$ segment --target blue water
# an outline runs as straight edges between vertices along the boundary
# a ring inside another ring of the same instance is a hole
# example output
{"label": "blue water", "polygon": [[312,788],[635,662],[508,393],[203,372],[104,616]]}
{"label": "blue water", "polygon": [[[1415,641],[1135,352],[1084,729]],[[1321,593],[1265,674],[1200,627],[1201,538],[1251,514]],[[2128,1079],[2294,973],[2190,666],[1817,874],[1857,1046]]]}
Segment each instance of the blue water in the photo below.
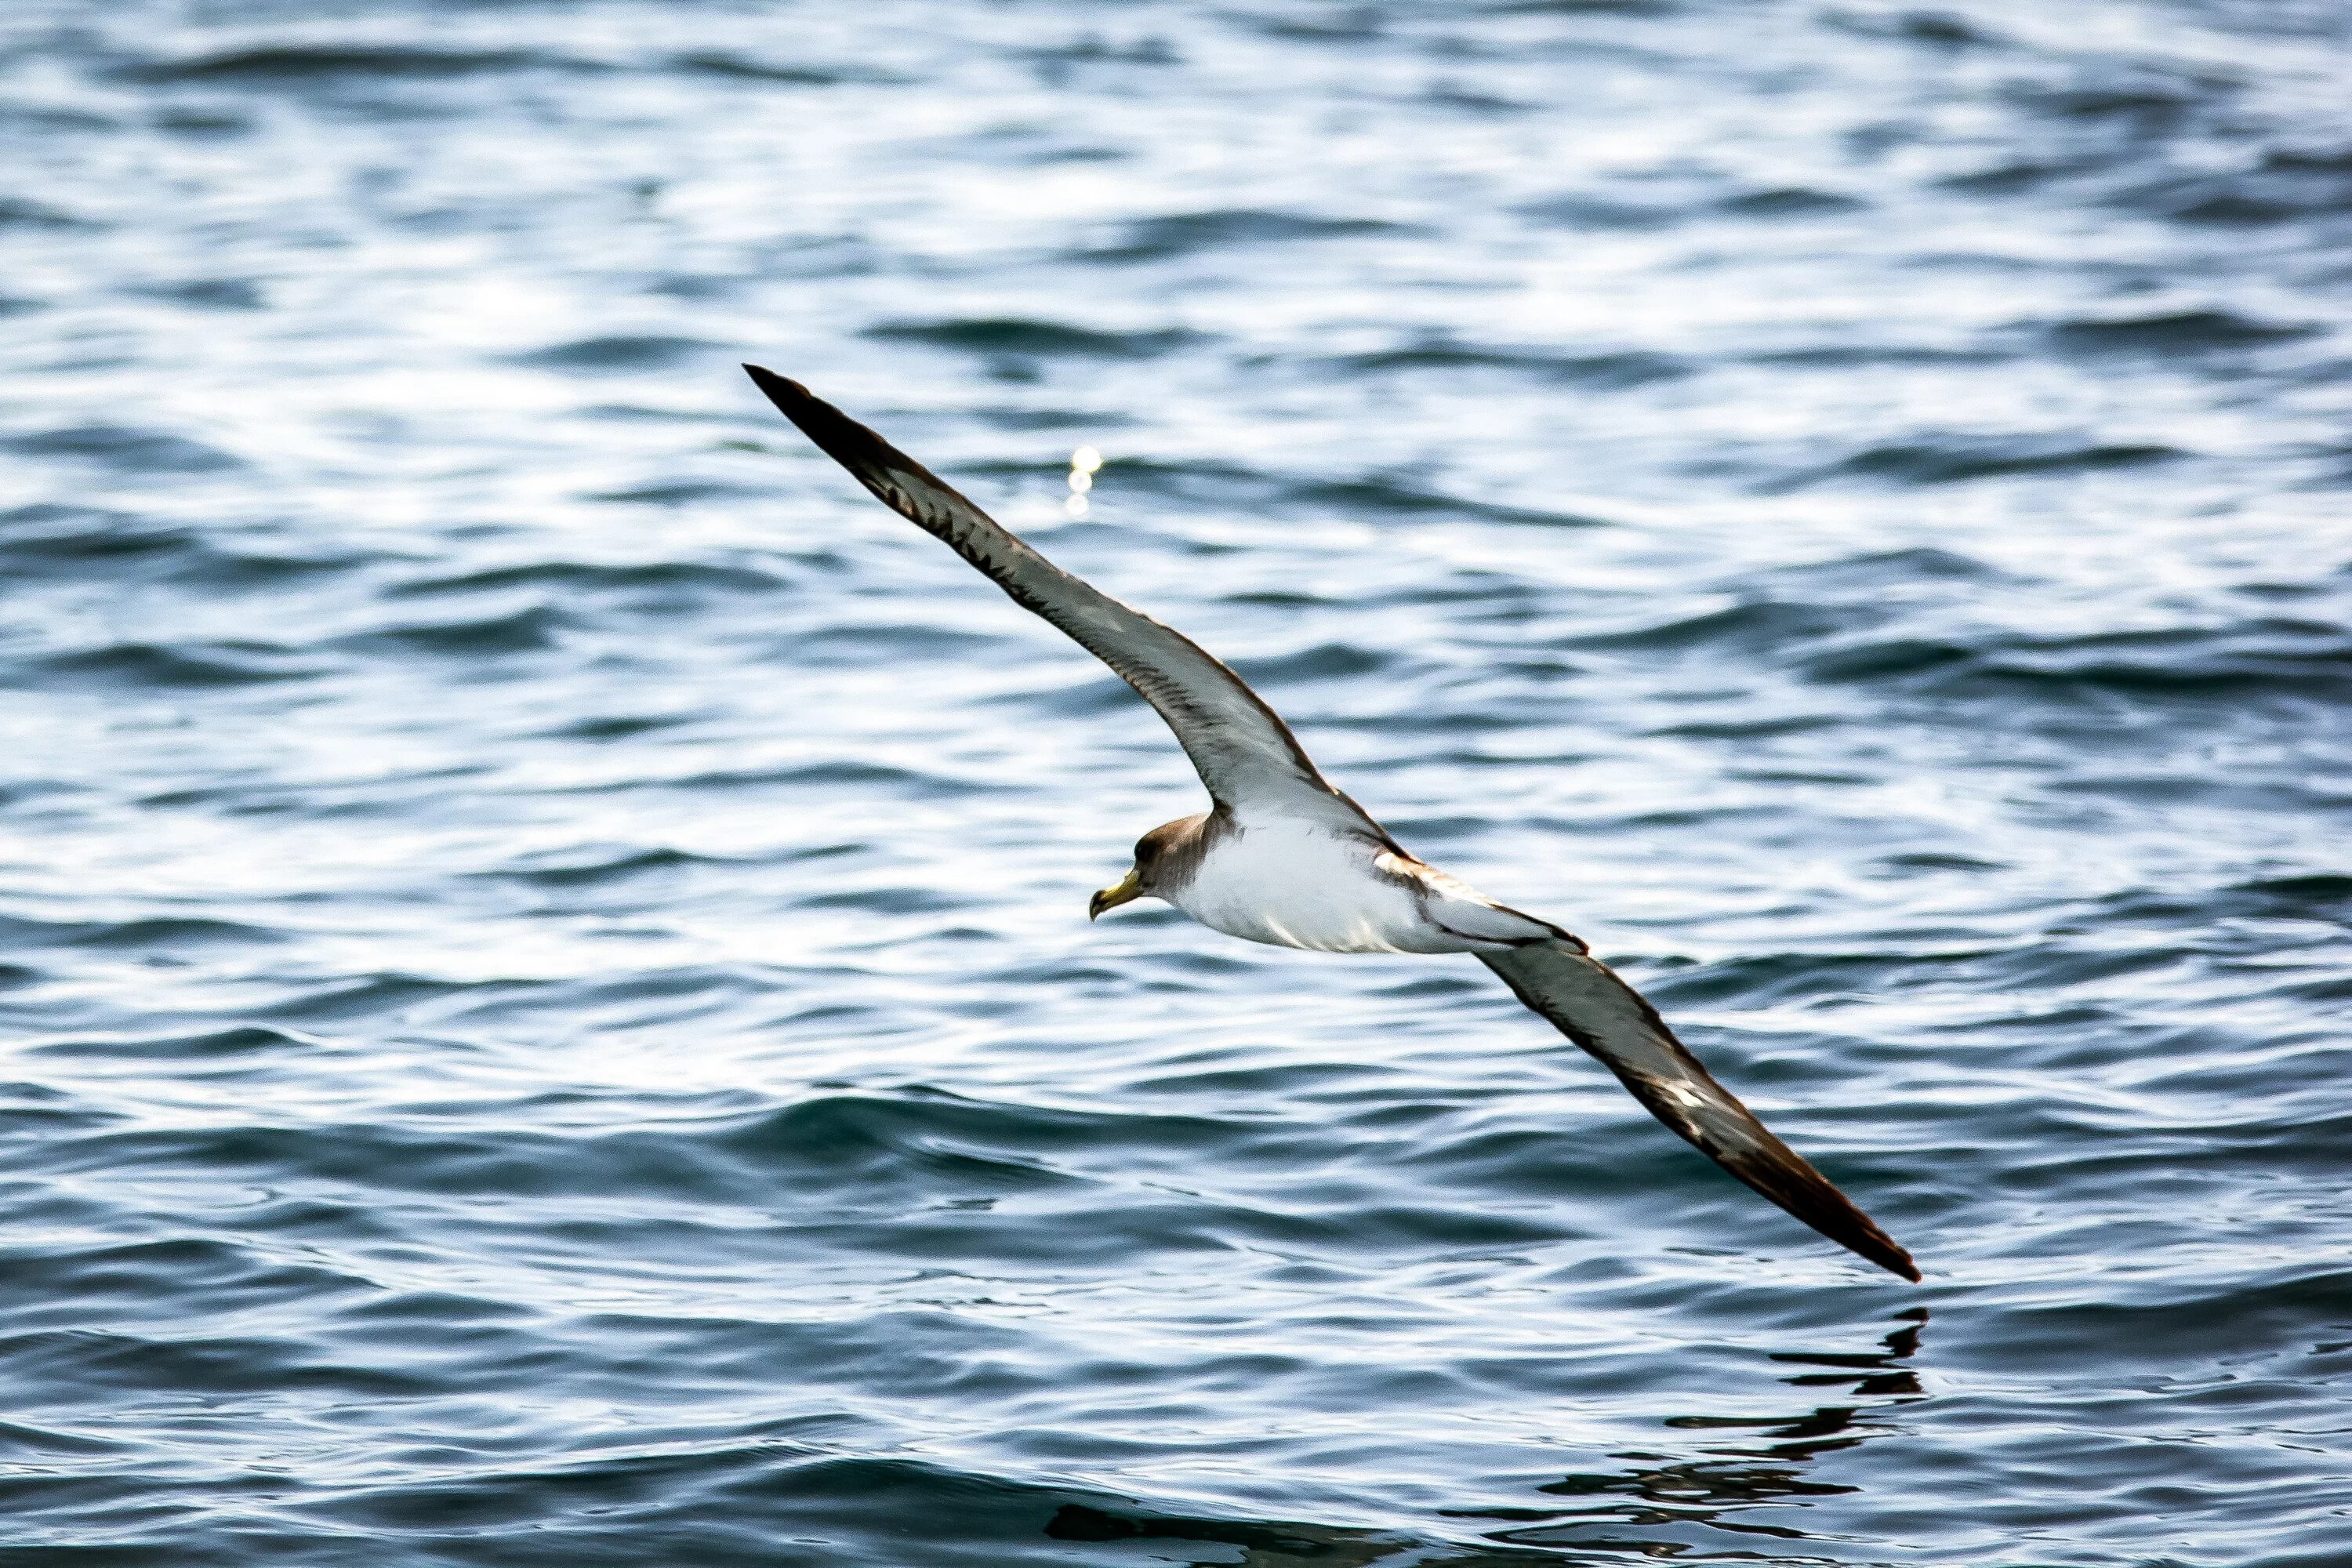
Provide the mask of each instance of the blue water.
{"label": "blue water", "polygon": [[[2352,1563],[2352,12],[2288,0],[1455,4],[521,4],[16,0],[0,14],[0,1564],[1528,1567],[1644,1562],[2318,1568]],[[1330,774],[1428,858],[1586,934],[1655,998],[1720,1074],[1920,1257],[1919,1289],[1839,1252],[1721,1175],[1466,960],[1333,959],[1241,945],[1146,907],[1085,922],[1139,831],[1199,805],[1182,757],[1125,689],[807,448],[734,368],[766,362],[869,419],[1066,563],[1223,652],[1289,716]],[[1078,445],[1107,458],[1083,521],[1063,507]]]}

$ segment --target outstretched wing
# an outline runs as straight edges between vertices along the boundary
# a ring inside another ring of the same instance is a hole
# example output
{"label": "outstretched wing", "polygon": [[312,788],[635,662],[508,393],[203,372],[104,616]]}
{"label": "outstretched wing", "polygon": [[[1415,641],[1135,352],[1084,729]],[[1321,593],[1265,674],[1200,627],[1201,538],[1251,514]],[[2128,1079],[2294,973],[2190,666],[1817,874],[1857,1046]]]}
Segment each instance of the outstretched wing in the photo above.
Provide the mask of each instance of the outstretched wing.
{"label": "outstretched wing", "polygon": [[744,368],[760,389],[813,441],[887,505],[955,550],[1014,600],[1074,639],[1137,690],[1167,721],[1214,800],[1230,810],[1277,798],[1286,810],[1329,811],[1357,827],[1377,827],[1324,780],[1285,722],[1231,669],[1181,634],[1120,603],[1058,567],[986,515],[979,507],[875,433],[789,379],[748,363]]}
{"label": "outstretched wing", "polygon": [[1512,988],[1520,1001],[1612,1070],[1623,1084],[1655,1117],[1746,1184],[1831,1239],[1889,1271],[1916,1282],[1921,1276],[1908,1253],[1725,1089],[1675,1037],[1652,1005],[1572,938],[1538,942],[1478,956]]}

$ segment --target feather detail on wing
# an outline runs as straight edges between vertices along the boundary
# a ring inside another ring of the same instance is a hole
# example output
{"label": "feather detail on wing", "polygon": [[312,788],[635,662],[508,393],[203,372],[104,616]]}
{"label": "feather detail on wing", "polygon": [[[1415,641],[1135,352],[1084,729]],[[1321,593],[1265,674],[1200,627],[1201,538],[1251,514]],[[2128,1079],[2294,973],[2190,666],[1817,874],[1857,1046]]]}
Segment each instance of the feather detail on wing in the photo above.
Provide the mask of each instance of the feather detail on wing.
{"label": "feather detail on wing", "polygon": [[1743,1183],[1826,1237],[1891,1272],[1916,1282],[1921,1276],[1909,1255],[1813,1167],[1774,1135],[1682,1046],[1649,1003],[1572,937],[1479,954],[1524,1004],[1609,1068],[1655,1117]]}
{"label": "feather detail on wing", "polygon": [[1275,800],[1285,811],[1326,814],[1349,827],[1380,829],[1325,781],[1286,725],[1236,674],[1184,636],[1120,603],[1059,568],[915,460],[798,384],[757,366],[744,366],[756,385],[814,443],[886,504],[956,551],[1019,604],[1062,631],[1107,665],[1153,706],[1172,731],[1214,800],[1232,811]]}

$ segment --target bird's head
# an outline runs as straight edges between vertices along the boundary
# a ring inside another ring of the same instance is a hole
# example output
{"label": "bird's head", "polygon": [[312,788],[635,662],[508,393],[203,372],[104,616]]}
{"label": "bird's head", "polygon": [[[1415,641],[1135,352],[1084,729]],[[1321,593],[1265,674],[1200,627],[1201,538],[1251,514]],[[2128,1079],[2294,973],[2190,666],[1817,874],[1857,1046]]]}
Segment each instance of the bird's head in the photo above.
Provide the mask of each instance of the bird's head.
{"label": "bird's head", "polygon": [[1136,844],[1132,868],[1118,883],[1096,892],[1088,901],[1089,921],[1116,907],[1147,897],[1165,898],[1170,889],[1189,871],[1205,817],[1194,816],[1166,823],[1144,835]]}

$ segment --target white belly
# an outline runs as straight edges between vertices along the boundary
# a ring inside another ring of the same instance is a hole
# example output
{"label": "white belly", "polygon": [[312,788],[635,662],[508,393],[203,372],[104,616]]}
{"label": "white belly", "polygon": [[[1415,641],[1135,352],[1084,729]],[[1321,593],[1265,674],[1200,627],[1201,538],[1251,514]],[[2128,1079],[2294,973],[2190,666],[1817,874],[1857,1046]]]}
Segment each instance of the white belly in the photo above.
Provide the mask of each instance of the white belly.
{"label": "white belly", "polygon": [[1221,838],[1171,901],[1199,923],[1245,940],[1314,951],[1343,952],[1457,952],[1497,945],[1457,936],[1426,919],[1412,888],[1373,868],[1381,847],[1360,837],[1330,834],[1312,826],[1278,821],[1255,827],[1241,826]]}

